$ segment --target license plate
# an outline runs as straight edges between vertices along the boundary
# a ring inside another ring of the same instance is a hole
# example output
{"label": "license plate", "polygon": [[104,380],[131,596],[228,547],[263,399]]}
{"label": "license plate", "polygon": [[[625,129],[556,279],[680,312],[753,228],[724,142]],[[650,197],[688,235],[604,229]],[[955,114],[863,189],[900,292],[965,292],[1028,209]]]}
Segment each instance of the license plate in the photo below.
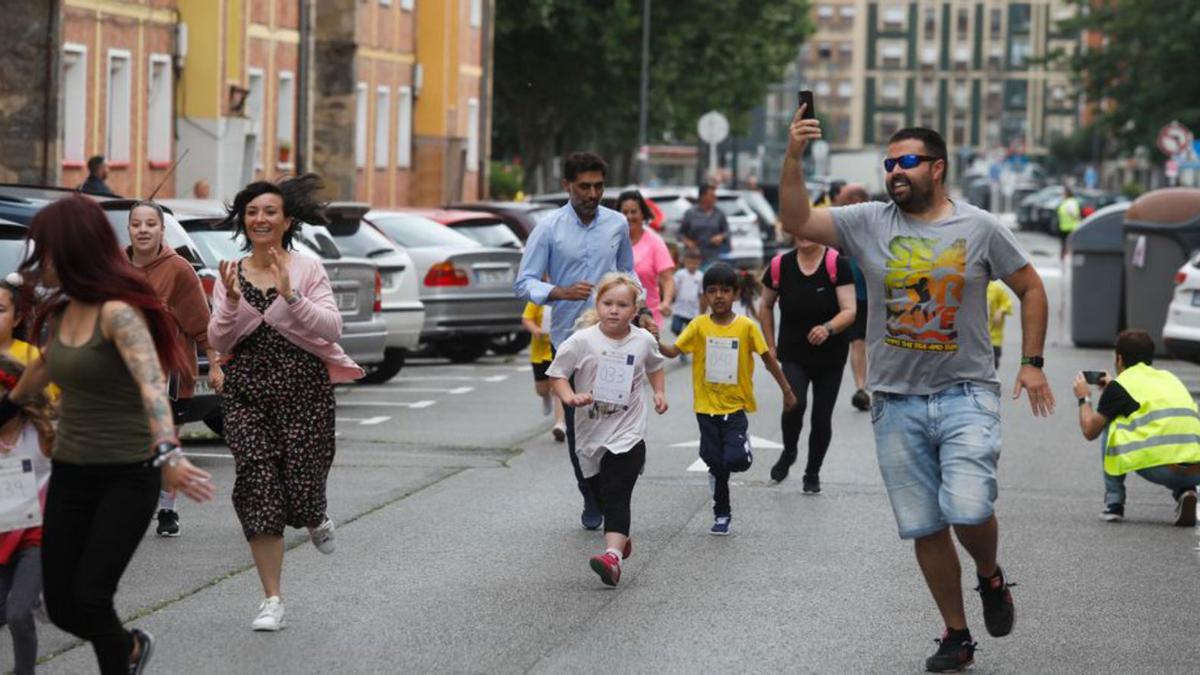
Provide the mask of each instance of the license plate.
{"label": "license plate", "polygon": [[339,311],[346,312],[353,312],[357,311],[358,305],[358,298],[357,293],[352,292],[337,293],[337,304]]}
{"label": "license plate", "polygon": [[1196,307],[1200,307],[1200,291],[1192,291],[1191,305]]}
{"label": "license plate", "polygon": [[512,282],[512,272],[508,269],[502,270],[479,270],[476,272],[478,282],[482,284],[506,284]]}

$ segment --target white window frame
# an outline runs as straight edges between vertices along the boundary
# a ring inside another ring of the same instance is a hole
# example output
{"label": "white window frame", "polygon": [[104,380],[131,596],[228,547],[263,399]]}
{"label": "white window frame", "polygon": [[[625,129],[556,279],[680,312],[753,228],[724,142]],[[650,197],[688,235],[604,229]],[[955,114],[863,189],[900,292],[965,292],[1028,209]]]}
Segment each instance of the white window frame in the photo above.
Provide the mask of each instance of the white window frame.
{"label": "white window frame", "polygon": [[396,163],[398,168],[410,168],[412,164],[412,139],[413,105],[412,90],[410,86],[402,86],[397,88],[397,127],[396,150]]}
{"label": "white window frame", "polygon": [[[132,57],[130,50],[109,49],[107,53],[105,156],[109,164],[126,164],[131,160],[132,132]],[[123,61],[125,70],[123,79],[115,82],[113,76],[113,66],[116,61]]]}
{"label": "white window frame", "polygon": [[[172,62],[170,55],[152,52],[148,60],[147,93],[146,105],[147,111],[147,161],[154,163],[169,163],[172,158],[173,83]],[[161,67],[160,91],[155,92],[155,71]]]}
{"label": "white window frame", "polygon": [[483,0],[470,0],[469,14],[470,28],[479,28],[482,26]]}
{"label": "white window frame", "polygon": [[478,98],[469,98],[467,102],[467,153],[466,162],[468,171],[477,171],[480,158],[480,103]]}
{"label": "white window frame", "polygon": [[[289,161],[283,164],[292,164],[295,160],[295,125],[296,83],[294,71],[282,70],[277,75],[276,125],[275,129],[276,145],[276,160],[278,164],[278,151],[282,143],[286,141],[290,146]],[[291,95],[285,96],[285,83],[287,83],[286,91]]]}
{"label": "white window frame", "polygon": [[839,83],[837,88],[838,96],[843,99],[850,99],[853,95],[853,84],[847,80]]}
{"label": "white window frame", "polygon": [[385,170],[389,165],[389,161],[391,118],[391,103],[390,88],[385,86],[378,86],[375,93],[374,108],[375,119],[374,124],[374,167]]}
{"label": "white window frame", "polygon": [[[254,156],[256,169],[261,169],[264,165],[263,153],[265,148],[264,139],[265,132],[263,119],[265,107],[266,79],[265,71],[260,68],[247,68],[247,87],[248,91],[244,108],[250,121],[250,127],[255,136]],[[257,81],[257,87],[253,86]]]}
{"label": "white window frame", "polygon": [[400,0],[400,9],[407,11],[413,11],[414,7],[414,0]]}
{"label": "white window frame", "polygon": [[364,82],[357,82],[355,88],[355,166],[360,169],[365,168],[367,160],[367,131],[368,120],[367,97],[368,85]]}
{"label": "white window frame", "polygon": [[62,76],[63,100],[63,121],[62,132],[63,162],[82,165],[86,159],[87,87],[87,46],[76,43],[64,43],[63,48],[64,56],[69,53],[75,58],[75,62],[71,67],[72,78],[68,79],[65,63]]}

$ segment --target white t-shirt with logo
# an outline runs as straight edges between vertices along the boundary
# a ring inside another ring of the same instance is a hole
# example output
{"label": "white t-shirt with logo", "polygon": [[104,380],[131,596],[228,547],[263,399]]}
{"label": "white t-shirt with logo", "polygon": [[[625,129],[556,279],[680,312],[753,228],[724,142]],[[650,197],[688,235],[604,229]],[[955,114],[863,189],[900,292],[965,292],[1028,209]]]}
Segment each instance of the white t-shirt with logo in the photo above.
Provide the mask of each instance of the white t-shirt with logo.
{"label": "white t-shirt with logo", "polygon": [[647,402],[644,392],[647,373],[657,372],[665,366],[665,360],[658,350],[656,341],[648,331],[633,325],[625,338],[616,341],[606,336],[597,324],[576,332],[560,345],[555,358],[547,372],[550,377],[575,378],[575,392],[592,394],[597,400],[588,406],[577,408],[575,415],[576,453],[579,457],[582,474],[586,478],[597,475],[604,452],[619,454],[627,452],[644,439],[647,425]]}

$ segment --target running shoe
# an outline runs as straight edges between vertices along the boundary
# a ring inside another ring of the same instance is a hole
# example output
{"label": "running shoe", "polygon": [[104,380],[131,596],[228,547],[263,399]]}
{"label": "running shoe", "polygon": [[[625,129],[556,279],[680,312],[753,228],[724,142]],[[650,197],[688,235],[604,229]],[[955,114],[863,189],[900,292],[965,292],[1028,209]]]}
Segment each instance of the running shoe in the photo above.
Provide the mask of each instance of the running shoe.
{"label": "running shoe", "polygon": [[781,482],[787,478],[791,465],[796,461],[796,453],[784,450],[781,454],[778,460],[772,467],[770,471],[770,476],[773,481],[777,482]]}
{"label": "running shoe", "polygon": [[584,504],[580,518],[582,526],[588,530],[598,530],[603,524],[603,516],[591,494],[590,490],[584,492]]}
{"label": "running shoe", "polygon": [[334,553],[335,549],[335,524],[327,514],[320,525],[314,528],[309,528],[310,538],[317,550],[326,555]]}
{"label": "running shoe", "polygon": [[714,520],[714,522],[709,531],[709,534],[715,536],[726,536],[730,534],[731,528],[731,516],[717,516]]}
{"label": "running shoe", "polygon": [[860,411],[868,411],[870,408],[870,396],[864,389],[858,389],[853,395],[851,399],[851,403],[853,407]]}
{"label": "running shoe", "polygon": [[1195,489],[1190,489],[1182,492],[1177,498],[1174,525],[1184,527],[1195,527],[1197,520],[1197,493]]}
{"label": "running shoe", "polygon": [[1108,504],[1101,515],[1102,519],[1108,522],[1119,522],[1123,520],[1124,516],[1124,504]]}
{"label": "running shoe", "polygon": [[589,563],[592,570],[597,573],[603,583],[608,586],[613,587],[617,586],[621,575],[621,566],[620,562],[614,554],[607,552],[591,557]]}
{"label": "running shoe", "polygon": [[1008,635],[1012,630],[1015,619],[1015,608],[1010,588],[1015,585],[1007,582],[1000,567],[991,578],[978,577],[979,583],[975,590],[980,593],[983,606],[983,613],[987,630],[992,637],[1002,637]]}
{"label": "running shoe", "polygon": [[252,624],[252,630],[274,632],[283,629],[284,611],[284,606],[281,599],[277,596],[272,596],[265,599],[259,606],[259,612]]}
{"label": "running shoe", "polygon": [[821,487],[819,477],[816,475],[805,474],[803,477],[802,489],[804,494],[817,494],[821,493]]}
{"label": "running shoe", "polygon": [[157,521],[156,534],[160,537],[177,537],[181,534],[178,514],[175,510],[167,509],[160,509],[157,513]]}
{"label": "running shoe", "polygon": [[925,664],[927,672],[960,672],[973,664],[973,656],[977,645],[972,640],[968,630],[955,631],[953,635],[948,631],[939,639],[934,639],[940,646],[935,654],[927,658]]}
{"label": "running shoe", "polygon": [[556,424],[552,429],[552,435],[555,441],[560,442],[564,442],[566,439],[566,430],[564,424]]}
{"label": "running shoe", "polygon": [[131,630],[132,637],[139,649],[139,654],[137,659],[130,662],[129,671],[131,675],[139,675],[144,672],[146,666],[153,654],[155,641],[153,635],[146,631],[137,628]]}

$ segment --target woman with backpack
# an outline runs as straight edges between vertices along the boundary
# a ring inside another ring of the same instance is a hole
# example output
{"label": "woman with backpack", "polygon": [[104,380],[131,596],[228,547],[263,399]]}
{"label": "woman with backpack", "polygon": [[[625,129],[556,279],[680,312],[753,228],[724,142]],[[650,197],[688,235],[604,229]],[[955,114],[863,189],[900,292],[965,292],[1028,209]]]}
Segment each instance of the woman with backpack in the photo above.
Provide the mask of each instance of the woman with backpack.
{"label": "woman with backpack", "polygon": [[[832,436],[832,418],[848,353],[848,343],[843,333],[854,324],[856,313],[854,281],[848,261],[839,255],[837,250],[811,241],[798,240],[796,249],[775,256],[762,277],[764,289],[759,315],[768,346],[781,363],[783,372],[798,399],[798,406],[782,414],[781,423],[784,448],[778,461],[771,469],[771,480],[783,482],[797,457],[799,439],[808,402],[808,389],[812,387],[812,413],[808,458],[803,479],[803,492],[813,494],[820,493],[819,473]],[[780,306],[780,326],[776,337],[774,308],[777,300]]]}

